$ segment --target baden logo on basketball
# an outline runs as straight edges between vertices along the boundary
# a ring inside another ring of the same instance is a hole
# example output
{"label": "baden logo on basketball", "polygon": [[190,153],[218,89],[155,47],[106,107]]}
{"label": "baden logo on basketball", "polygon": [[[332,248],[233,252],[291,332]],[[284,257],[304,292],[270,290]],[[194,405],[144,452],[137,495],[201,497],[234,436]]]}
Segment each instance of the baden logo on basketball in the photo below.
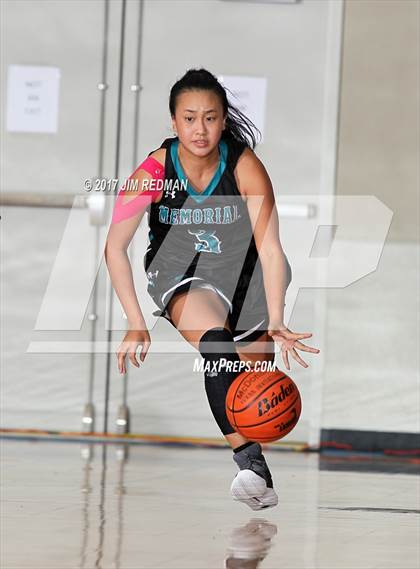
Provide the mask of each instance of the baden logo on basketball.
{"label": "baden logo on basketball", "polygon": [[226,412],[228,419],[235,431],[252,441],[267,442],[278,440],[285,436],[297,425],[301,412],[301,397],[297,386],[292,379],[277,368],[275,371],[263,372],[250,371],[239,374],[230,386],[226,399]]}
{"label": "baden logo on basketball", "polygon": [[274,392],[271,395],[271,400],[264,398],[258,402],[258,415],[261,416],[267,413],[272,409],[276,407],[279,403],[283,401],[288,397],[294,392],[295,392],[295,388],[293,384],[290,384],[284,388],[283,385],[280,385],[280,393],[278,394]]}

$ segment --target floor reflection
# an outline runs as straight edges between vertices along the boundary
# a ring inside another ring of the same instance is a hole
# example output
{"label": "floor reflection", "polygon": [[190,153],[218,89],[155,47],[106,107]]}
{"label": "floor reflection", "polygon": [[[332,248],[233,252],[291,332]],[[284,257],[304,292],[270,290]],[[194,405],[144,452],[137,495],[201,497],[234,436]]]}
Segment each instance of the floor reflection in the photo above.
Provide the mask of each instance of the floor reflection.
{"label": "floor reflection", "polygon": [[[229,493],[230,483],[236,471],[230,449],[181,448],[172,446],[86,442],[2,441],[2,517],[1,532],[3,565],[9,569],[111,569],[253,569],[267,567],[290,569],[348,568],[379,569],[413,569],[419,567],[419,485],[417,476],[397,473],[324,470],[323,457],[315,453],[266,451],[279,496],[279,506],[265,511],[263,517],[258,517],[244,505],[232,501]],[[357,458],[347,458],[354,465]]]}
{"label": "floor reflection", "polygon": [[92,542],[96,541],[94,567],[103,567],[103,561],[106,525],[107,521],[106,514],[107,464],[109,450],[113,452],[118,463],[117,478],[114,489],[114,494],[117,498],[116,510],[117,514],[115,537],[115,555],[113,560],[115,569],[121,568],[121,559],[123,548],[124,524],[124,497],[126,490],[124,483],[125,466],[128,462],[130,450],[130,444],[115,445],[111,447],[107,444],[100,445],[89,444],[81,446],[81,456],[84,461],[81,489],[84,497],[82,511],[82,530],[80,560],[78,567],[82,569],[87,567],[89,532],[95,533],[95,529],[89,520],[90,500],[92,493],[95,488],[91,480],[95,451],[100,453],[101,466],[99,484],[99,500],[97,504],[98,515],[97,520],[97,536],[91,535]]}
{"label": "floor reflection", "polygon": [[[82,481],[81,488],[84,499],[82,504],[81,543],[79,569],[87,568],[88,550],[88,545],[90,541],[96,544],[94,548],[95,554],[94,567],[103,567],[103,561],[107,519],[106,514],[107,465],[109,450],[113,451],[119,464],[118,475],[114,489],[114,493],[117,497],[117,519],[115,537],[115,554],[112,565],[117,569],[121,569],[121,558],[123,549],[124,527],[124,498],[127,492],[124,482],[125,465],[129,462],[130,445],[124,444],[111,446],[106,444],[100,445],[89,444],[81,446],[81,456],[83,460]],[[272,539],[277,533],[277,525],[263,518],[252,517],[248,523],[237,527],[232,531],[224,559],[225,569],[257,569],[261,561],[265,559],[272,545]],[[90,500],[95,487],[92,481],[93,463],[95,456],[95,451],[100,453],[101,467],[99,482],[99,500],[97,504],[98,518],[99,522],[96,529],[89,519]]]}
{"label": "floor reflection", "polygon": [[253,518],[246,524],[238,527],[234,529],[230,537],[230,543],[226,553],[225,564],[225,569],[256,569],[266,557],[272,545],[272,539],[277,533],[277,525],[261,518]]}
{"label": "floor reflection", "polygon": [[390,456],[381,453],[353,452],[333,450],[324,450],[320,455],[320,470],[338,471],[345,472],[359,472],[420,475],[420,456],[419,451],[411,457]]}

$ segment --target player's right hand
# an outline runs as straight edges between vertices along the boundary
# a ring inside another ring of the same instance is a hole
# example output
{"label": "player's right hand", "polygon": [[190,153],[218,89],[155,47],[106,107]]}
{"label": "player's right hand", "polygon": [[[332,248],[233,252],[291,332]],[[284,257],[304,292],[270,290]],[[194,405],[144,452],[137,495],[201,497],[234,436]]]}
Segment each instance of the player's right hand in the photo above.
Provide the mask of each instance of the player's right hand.
{"label": "player's right hand", "polygon": [[118,364],[119,373],[124,374],[126,373],[126,366],[125,362],[127,353],[130,360],[135,367],[140,367],[136,357],[136,352],[139,345],[143,346],[142,347],[140,355],[140,359],[143,363],[151,343],[151,338],[147,330],[129,330],[126,334],[116,353]]}

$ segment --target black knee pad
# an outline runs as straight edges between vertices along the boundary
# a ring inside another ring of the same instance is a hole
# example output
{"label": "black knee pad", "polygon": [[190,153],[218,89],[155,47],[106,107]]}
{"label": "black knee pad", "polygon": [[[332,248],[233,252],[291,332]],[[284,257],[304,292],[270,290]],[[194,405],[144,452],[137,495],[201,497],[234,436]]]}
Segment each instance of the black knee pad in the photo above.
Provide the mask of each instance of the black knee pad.
{"label": "black knee pad", "polygon": [[210,407],[214,417],[220,429],[224,435],[234,433],[235,431],[227,419],[225,408],[226,395],[231,384],[240,372],[240,365],[241,361],[236,351],[232,333],[225,328],[212,328],[204,333],[199,342],[199,350],[204,359],[204,366],[205,388]]}

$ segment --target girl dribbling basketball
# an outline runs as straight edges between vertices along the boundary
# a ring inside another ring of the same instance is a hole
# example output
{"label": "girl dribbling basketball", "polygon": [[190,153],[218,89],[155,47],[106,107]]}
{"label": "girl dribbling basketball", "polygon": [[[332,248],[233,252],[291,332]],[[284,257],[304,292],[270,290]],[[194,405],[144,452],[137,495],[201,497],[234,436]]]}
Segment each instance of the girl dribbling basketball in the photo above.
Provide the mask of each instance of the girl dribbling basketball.
{"label": "girl dribbling basketball", "polygon": [[234,452],[234,459],[240,469],[231,486],[232,496],[255,510],[275,506],[278,501],[270,471],[258,443],[246,439],[233,429],[226,416],[225,401],[228,388],[237,375],[240,362],[274,361],[274,341],[280,346],[284,365],[290,370],[288,354],[304,367],[308,367],[296,350],[316,353],[320,350],[305,345],[300,340],[311,337],[311,333],[293,333],[283,323],[285,292],[291,280],[291,269],[280,242],[278,220],[272,186],[265,168],[253,151],[256,145],[252,123],[228,101],[225,89],[211,73],[204,69],[191,69],[175,84],[170,91],[169,106],[175,137],[165,139],[159,148],[152,152],[129,178],[138,182],[136,192],[121,192],[117,200],[107,241],[105,255],[113,286],[128,318],[129,328],[117,352],[119,372],[126,373],[126,354],[137,368],[136,349],[141,345],[140,361],[143,361],[152,342],[135,293],[127,249],[146,209],[149,205],[149,244],[143,261],[148,278],[148,291],[159,309],[156,314],[167,319],[204,358],[204,376],[206,395],[215,420]]}

